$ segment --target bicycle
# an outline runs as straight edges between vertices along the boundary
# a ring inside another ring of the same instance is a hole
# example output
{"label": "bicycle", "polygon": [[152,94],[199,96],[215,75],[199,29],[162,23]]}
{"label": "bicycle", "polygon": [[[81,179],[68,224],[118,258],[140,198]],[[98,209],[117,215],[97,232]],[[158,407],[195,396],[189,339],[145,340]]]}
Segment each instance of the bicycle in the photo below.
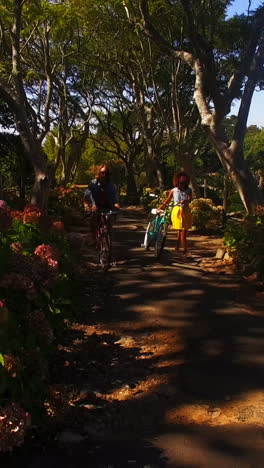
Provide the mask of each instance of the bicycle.
{"label": "bicycle", "polygon": [[154,254],[156,259],[159,258],[163,250],[165,243],[168,227],[166,219],[167,206],[164,210],[159,210],[155,208],[151,210],[151,214],[155,217],[149,222],[147,228],[145,232],[144,242],[141,246],[148,250],[150,246],[154,244]]}
{"label": "bicycle", "polygon": [[[117,214],[119,212],[111,210],[107,212],[102,211],[97,213],[96,228],[96,247],[98,254],[98,262],[99,264],[105,272],[111,268],[112,264],[112,249],[111,234],[111,230],[110,217]],[[86,214],[88,217],[91,213],[90,212]]]}

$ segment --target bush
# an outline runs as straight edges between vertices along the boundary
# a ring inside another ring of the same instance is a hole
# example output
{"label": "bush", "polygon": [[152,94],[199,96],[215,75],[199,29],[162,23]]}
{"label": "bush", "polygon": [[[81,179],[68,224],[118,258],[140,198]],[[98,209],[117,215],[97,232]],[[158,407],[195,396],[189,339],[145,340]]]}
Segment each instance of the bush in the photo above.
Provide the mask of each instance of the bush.
{"label": "bush", "polygon": [[[58,221],[52,223],[37,207],[28,205],[22,212],[11,212],[4,202],[0,200],[0,356],[0,413],[4,434],[4,443],[0,444],[0,451],[9,450],[22,443],[29,419],[26,415],[30,413],[33,418],[40,412],[47,392],[49,365],[52,359],[56,338],[65,331],[64,318],[70,316],[72,310],[71,299],[72,289],[69,285],[70,278],[68,274],[70,270],[69,255],[69,248],[64,236],[62,223]],[[13,421],[17,421],[18,433],[16,438],[13,432]],[[18,404],[17,410],[14,406],[13,401]]]}
{"label": "bush", "polygon": [[211,199],[198,198],[200,199],[195,199],[190,203],[190,207],[193,217],[193,227],[202,232],[206,231],[211,230],[215,231],[221,228],[223,224],[223,207],[214,205]]}
{"label": "bush", "polygon": [[230,254],[238,266],[242,268],[246,265],[249,273],[257,272],[261,278],[264,278],[264,207],[258,206],[253,216],[246,216],[245,219],[240,222],[230,220],[227,224],[224,235],[224,242]]}
{"label": "bush", "polygon": [[79,222],[83,214],[83,210],[84,188],[72,185],[66,187],[58,186],[54,188],[50,195],[49,204],[49,211],[52,215],[56,215],[56,217],[63,218],[66,224],[74,224]]}
{"label": "bush", "polygon": [[[162,195],[159,188],[155,188],[153,189],[148,187],[144,187],[142,191],[142,194],[140,198],[140,202],[142,205],[145,211],[149,212],[151,209],[157,206],[161,203],[161,195]],[[151,194],[155,194],[160,198],[155,198],[151,197]]]}

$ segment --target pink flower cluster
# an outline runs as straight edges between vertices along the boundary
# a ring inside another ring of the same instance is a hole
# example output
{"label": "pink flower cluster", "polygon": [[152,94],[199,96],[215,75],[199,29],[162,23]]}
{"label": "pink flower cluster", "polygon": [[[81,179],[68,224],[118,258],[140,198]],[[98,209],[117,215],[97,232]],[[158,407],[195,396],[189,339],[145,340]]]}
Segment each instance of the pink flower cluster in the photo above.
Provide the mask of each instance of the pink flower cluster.
{"label": "pink flower cluster", "polygon": [[20,447],[24,442],[25,435],[27,430],[31,424],[31,419],[29,414],[23,409],[14,403],[10,405],[5,407],[0,410],[0,451],[5,452],[12,451],[14,447]]}
{"label": "pink flower cluster", "polygon": [[[17,272],[24,277],[29,278],[34,284],[37,289],[45,288],[50,289],[55,285],[58,278],[58,274],[57,269],[52,268],[48,263],[37,256],[24,255],[20,253],[13,253],[10,258],[10,264],[11,270]],[[17,284],[15,282],[10,286],[15,289]]]}
{"label": "pink flower cluster", "polygon": [[10,228],[12,224],[12,220],[10,208],[7,205],[5,201],[1,200],[0,201],[0,231],[5,231],[9,229]]}
{"label": "pink flower cluster", "polygon": [[4,299],[1,299],[0,302],[0,309],[5,307],[5,303]]}
{"label": "pink flower cluster", "polygon": [[65,229],[64,224],[62,221],[54,221],[52,224],[52,229],[57,232],[62,233],[63,233]]}
{"label": "pink flower cluster", "polygon": [[49,245],[43,244],[42,244],[35,248],[34,254],[35,256],[40,258],[43,262],[47,263],[49,266],[55,270],[58,270],[58,262],[60,255],[59,250],[56,248]]}

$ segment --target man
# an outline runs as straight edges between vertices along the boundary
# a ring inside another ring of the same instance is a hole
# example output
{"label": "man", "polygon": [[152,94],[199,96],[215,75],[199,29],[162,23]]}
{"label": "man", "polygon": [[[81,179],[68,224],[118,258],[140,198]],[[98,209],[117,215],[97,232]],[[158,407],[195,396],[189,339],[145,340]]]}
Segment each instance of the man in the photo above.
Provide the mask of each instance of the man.
{"label": "man", "polygon": [[84,210],[88,212],[91,211],[95,214],[94,215],[91,220],[91,227],[93,239],[93,243],[95,243],[95,237],[97,226],[97,217],[96,213],[102,211],[119,210],[120,206],[118,202],[118,195],[116,185],[111,181],[110,170],[108,164],[104,164],[99,167],[99,170],[96,179],[92,180],[85,191],[84,196]]}
{"label": "man", "polygon": [[112,183],[110,175],[110,170],[108,165],[104,164],[99,167],[99,170],[96,179],[92,180],[85,191],[84,198],[84,207],[85,211],[91,211],[95,212],[99,210],[112,210],[121,208],[118,202],[118,197],[116,185]]}

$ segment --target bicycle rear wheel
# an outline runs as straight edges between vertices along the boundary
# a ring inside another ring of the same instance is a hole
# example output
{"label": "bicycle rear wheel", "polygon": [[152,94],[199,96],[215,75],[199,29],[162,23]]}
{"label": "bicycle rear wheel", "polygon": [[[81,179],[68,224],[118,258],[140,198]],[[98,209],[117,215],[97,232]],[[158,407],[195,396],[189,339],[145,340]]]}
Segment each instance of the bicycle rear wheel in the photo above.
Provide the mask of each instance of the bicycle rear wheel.
{"label": "bicycle rear wheel", "polygon": [[110,269],[111,265],[111,243],[109,234],[108,233],[103,235],[102,236],[100,240],[99,253],[99,263],[104,271],[108,271]]}
{"label": "bicycle rear wheel", "polygon": [[155,227],[154,222],[153,220],[149,222],[147,228],[145,232],[144,242],[142,245],[145,249],[149,249],[151,242],[152,242],[155,235]]}
{"label": "bicycle rear wheel", "polygon": [[156,238],[155,247],[155,257],[157,260],[160,256],[163,250],[166,238],[167,231],[165,223],[162,222],[159,226]]}

